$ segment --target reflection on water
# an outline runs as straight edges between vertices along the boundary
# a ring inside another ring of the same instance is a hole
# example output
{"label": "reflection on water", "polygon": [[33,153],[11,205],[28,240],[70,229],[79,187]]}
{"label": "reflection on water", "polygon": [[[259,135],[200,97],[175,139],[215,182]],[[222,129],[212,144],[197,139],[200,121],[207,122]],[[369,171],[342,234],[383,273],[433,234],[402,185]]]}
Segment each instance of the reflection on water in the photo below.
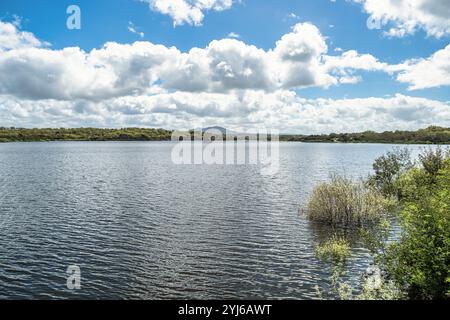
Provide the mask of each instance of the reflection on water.
{"label": "reflection on water", "polygon": [[[314,247],[321,238],[321,231],[310,225],[299,212],[314,185],[327,179],[330,172],[342,172],[354,178],[367,175],[375,158],[393,147],[388,145],[365,145],[282,143],[280,149],[280,170],[275,176],[263,176],[256,166],[214,166],[202,165],[178,166],[171,163],[171,143],[149,142],[79,142],[60,142],[56,143],[13,143],[0,145],[0,298],[135,298],[142,299],[179,298],[288,298],[303,299],[315,297],[315,284],[325,282],[329,271],[314,258]],[[82,289],[75,292],[66,289],[66,270],[69,265],[81,266]],[[357,248],[352,271],[362,271],[367,262],[367,252]]]}

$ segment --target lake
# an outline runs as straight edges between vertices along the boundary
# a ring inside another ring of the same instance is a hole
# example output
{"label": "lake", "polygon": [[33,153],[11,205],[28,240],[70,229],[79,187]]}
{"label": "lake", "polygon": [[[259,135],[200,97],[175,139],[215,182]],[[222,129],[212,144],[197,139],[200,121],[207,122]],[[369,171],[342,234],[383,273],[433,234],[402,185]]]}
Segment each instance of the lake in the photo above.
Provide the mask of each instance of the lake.
{"label": "lake", "polygon": [[[48,143],[0,143],[0,298],[83,299],[221,299],[233,298],[260,299],[308,299],[316,297],[315,285],[327,283],[329,268],[314,258],[314,249],[325,231],[312,226],[299,212],[315,184],[328,180],[330,172],[344,173],[352,177],[364,177],[370,173],[373,160],[394,147],[390,145],[366,144],[324,144],[280,143],[280,170],[274,176],[263,176],[256,165],[174,165],[171,160],[172,142],[52,142]],[[75,264],[81,268],[81,290],[71,291],[66,287],[67,267]],[[352,273],[357,277],[367,267],[368,255],[364,249],[358,247],[352,257]],[[420,146],[410,146],[417,151]]]}

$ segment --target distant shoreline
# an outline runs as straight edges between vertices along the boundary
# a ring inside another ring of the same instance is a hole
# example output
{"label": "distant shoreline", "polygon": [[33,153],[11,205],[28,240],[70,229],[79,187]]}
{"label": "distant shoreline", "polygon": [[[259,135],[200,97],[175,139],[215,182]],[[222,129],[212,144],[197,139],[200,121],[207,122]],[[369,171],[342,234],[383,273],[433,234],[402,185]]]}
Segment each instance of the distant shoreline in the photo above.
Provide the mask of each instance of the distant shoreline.
{"label": "distant shoreline", "polygon": [[[151,141],[156,142],[171,141],[173,131],[162,129],[129,128],[117,129],[81,128],[65,129],[67,128],[55,129],[51,128],[47,129],[4,128],[0,128],[0,143],[17,142],[48,142],[67,141],[78,142],[101,141],[105,142],[110,141],[122,142],[131,141]],[[327,143],[351,143],[358,144],[362,143],[395,144],[437,144],[450,145],[450,128],[432,126],[425,129],[420,129],[416,131],[393,131],[377,132],[369,131],[358,133],[335,133],[319,135],[310,135],[282,134],[278,139],[282,142]],[[244,137],[245,135],[232,133],[231,136],[239,136]]]}
{"label": "distant shoreline", "polygon": [[[450,146],[450,142],[441,143],[423,142],[398,142],[394,141],[390,142],[366,141],[333,142],[331,141],[305,141],[283,140],[278,141],[286,144],[293,143],[316,144],[353,145],[366,144],[397,145],[437,145]],[[175,141],[169,140],[19,140],[15,141],[0,141],[0,145],[4,144],[21,143],[48,143],[67,142],[71,142],[75,143],[80,142],[160,142],[175,143]]]}

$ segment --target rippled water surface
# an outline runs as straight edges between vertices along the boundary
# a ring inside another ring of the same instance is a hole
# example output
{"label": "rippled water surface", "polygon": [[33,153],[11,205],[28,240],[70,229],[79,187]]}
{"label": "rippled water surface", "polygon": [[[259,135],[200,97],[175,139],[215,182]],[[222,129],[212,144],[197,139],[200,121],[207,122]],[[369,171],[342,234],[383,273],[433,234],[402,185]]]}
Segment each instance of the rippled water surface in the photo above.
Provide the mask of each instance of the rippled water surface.
{"label": "rippled water surface", "polygon": [[[315,297],[315,284],[325,282],[330,271],[314,258],[314,248],[324,231],[310,225],[299,212],[314,185],[329,178],[329,172],[343,172],[352,177],[367,176],[373,159],[393,147],[388,145],[366,145],[282,143],[280,149],[280,170],[275,176],[262,176],[257,166],[178,166],[171,163],[172,143],[132,142],[57,142],[53,143],[13,143],[0,145],[0,298],[122,298],[126,299],[215,298],[286,298],[305,299]],[[66,288],[66,271],[69,264],[81,267],[81,290],[71,291]],[[353,257],[355,271],[362,271],[368,261],[365,251],[360,248]]]}

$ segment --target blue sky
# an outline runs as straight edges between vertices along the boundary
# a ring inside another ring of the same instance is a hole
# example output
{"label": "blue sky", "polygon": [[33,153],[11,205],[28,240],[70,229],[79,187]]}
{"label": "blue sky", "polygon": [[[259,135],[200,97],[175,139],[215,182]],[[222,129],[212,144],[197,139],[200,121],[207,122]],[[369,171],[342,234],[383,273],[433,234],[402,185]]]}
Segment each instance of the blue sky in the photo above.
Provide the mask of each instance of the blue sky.
{"label": "blue sky", "polygon": [[[394,18],[379,29],[368,29],[367,20],[371,13],[363,4],[352,1],[308,0],[250,0],[236,1],[224,10],[203,10],[204,17],[199,26],[186,21],[174,27],[174,18],[151,7],[148,2],[136,0],[91,0],[73,1],[35,0],[31,5],[29,0],[1,0],[0,5],[0,20],[6,23],[11,23],[20,16],[20,23],[17,27],[17,32],[24,31],[31,32],[39,41],[51,43],[43,49],[55,51],[70,47],[78,47],[88,54],[93,49],[101,49],[105,43],[132,44],[136,41],[145,41],[170,47],[175,47],[181,52],[186,52],[195,47],[205,49],[212,41],[227,38],[231,32],[240,36],[237,40],[268,52],[275,49],[277,40],[291,32],[296,24],[310,23],[318,29],[328,48],[325,55],[338,56],[349,50],[355,50],[359,54],[369,54],[380,62],[390,65],[398,65],[412,59],[426,59],[449,45],[448,25],[439,26],[444,33],[437,36],[430,33],[430,27],[418,21],[415,30],[400,37],[387,35],[386,30],[400,21]],[[442,85],[420,85],[418,90],[407,90],[415,81],[408,75],[408,81],[397,81],[398,73],[387,72],[383,70],[368,70],[355,68],[350,71],[350,75],[361,78],[357,83],[332,85],[293,86],[288,89],[303,99],[331,99],[335,100],[365,98],[386,98],[402,95],[447,103],[450,99],[450,91],[445,78]],[[66,28],[66,8],[73,3],[81,8],[82,30],[70,30]],[[142,36],[128,31],[131,24]],[[169,92],[180,91],[175,88],[168,88]],[[421,0],[402,0],[408,2]],[[433,0],[439,5],[440,0]]]}

